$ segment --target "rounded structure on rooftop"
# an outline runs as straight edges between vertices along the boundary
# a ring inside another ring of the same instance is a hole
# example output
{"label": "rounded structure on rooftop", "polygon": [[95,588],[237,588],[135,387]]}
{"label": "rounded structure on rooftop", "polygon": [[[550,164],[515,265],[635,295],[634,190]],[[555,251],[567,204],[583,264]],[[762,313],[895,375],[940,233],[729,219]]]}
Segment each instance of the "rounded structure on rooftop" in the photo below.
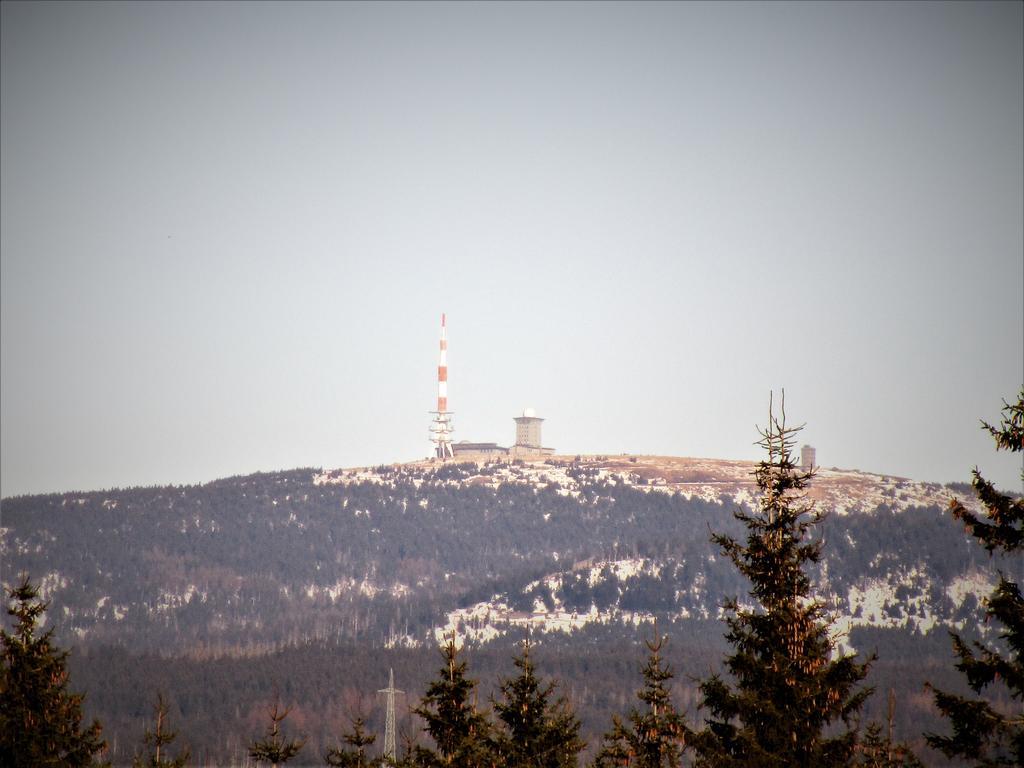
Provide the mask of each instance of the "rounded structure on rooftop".
{"label": "rounded structure on rooftop", "polygon": [[536,411],[530,407],[526,407],[523,412],[523,417],[532,418],[536,417]]}

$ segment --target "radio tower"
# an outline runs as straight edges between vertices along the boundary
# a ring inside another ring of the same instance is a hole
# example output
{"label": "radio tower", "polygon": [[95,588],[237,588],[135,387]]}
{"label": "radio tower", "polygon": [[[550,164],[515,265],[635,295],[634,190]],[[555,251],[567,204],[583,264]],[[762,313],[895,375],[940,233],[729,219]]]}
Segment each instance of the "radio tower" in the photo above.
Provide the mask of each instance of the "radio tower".
{"label": "radio tower", "polygon": [[432,442],[436,444],[436,457],[443,459],[454,457],[451,436],[454,430],[452,419],[453,414],[447,409],[447,368],[446,355],[447,347],[445,314],[441,315],[440,349],[438,369],[438,387],[437,410],[430,412],[435,415],[430,428]]}
{"label": "radio tower", "polygon": [[395,693],[405,693],[394,688],[394,680],[393,669],[390,669],[389,682],[388,688],[379,690],[378,693],[383,693],[387,694],[387,708],[384,747],[384,756],[387,760],[396,761],[396,733],[395,710]]}

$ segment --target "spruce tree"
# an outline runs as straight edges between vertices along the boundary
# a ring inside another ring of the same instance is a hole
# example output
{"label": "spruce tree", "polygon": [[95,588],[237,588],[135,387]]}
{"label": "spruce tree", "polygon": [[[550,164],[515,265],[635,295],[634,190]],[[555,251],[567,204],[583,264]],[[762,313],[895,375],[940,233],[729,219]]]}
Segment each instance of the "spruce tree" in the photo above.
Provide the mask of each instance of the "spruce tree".
{"label": "spruce tree", "polygon": [[612,730],[604,736],[602,747],[595,760],[595,768],[679,768],[685,750],[687,729],[683,719],[673,705],[668,685],[673,676],[671,669],[661,660],[660,652],[667,638],[662,637],[646,643],[650,653],[643,671],[644,686],[637,693],[637,697],[643,704],[642,709],[632,708],[626,724],[615,714]]}
{"label": "spruce tree", "polygon": [[578,765],[578,755],[585,745],[579,737],[580,724],[564,697],[553,698],[556,686],[554,682],[545,682],[538,677],[530,653],[530,645],[528,637],[524,643],[522,654],[513,658],[519,674],[500,683],[501,700],[494,702],[494,709],[503,728],[494,738],[494,753],[504,768],[569,768]]}
{"label": "spruce tree", "polygon": [[136,756],[133,760],[133,768],[182,768],[186,765],[190,755],[188,748],[174,758],[167,756],[165,748],[177,738],[177,732],[167,730],[166,723],[168,710],[161,693],[158,693],[157,702],[154,708],[155,722],[153,731],[146,730],[144,736],[144,742],[150,753],[146,756]]}
{"label": "spruce tree", "polygon": [[297,739],[285,740],[281,737],[280,725],[287,717],[290,712],[290,707],[281,712],[279,702],[275,700],[274,708],[270,713],[271,723],[264,738],[251,743],[249,750],[249,755],[256,763],[265,762],[275,767],[286,763],[300,752],[304,744],[304,740]]}
{"label": "spruce tree", "polygon": [[893,736],[895,717],[895,690],[889,689],[887,731],[883,736],[881,724],[873,722],[867,726],[866,731],[857,747],[857,758],[855,765],[859,768],[924,768],[916,756],[905,744],[896,742]]}
{"label": "spruce tree", "polygon": [[877,723],[872,723],[867,726],[864,736],[857,748],[858,755],[854,765],[858,768],[923,768],[922,764],[906,745],[892,742],[891,737],[882,736],[882,727]]}
{"label": "spruce tree", "polygon": [[[1001,626],[1000,636],[1004,647],[974,642],[973,648],[955,633],[951,633],[954,651],[958,659],[956,666],[966,677],[969,685],[976,694],[1000,681],[1007,689],[1016,711],[1011,713],[997,711],[984,700],[957,695],[933,689],[935,702],[943,716],[949,719],[954,733],[949,736],[925,734],[929,744],[951,758],[957,757],[985,767],[1024,765],[1024,633],[1024,602],[1018,584],[1000,572],[1000,578],[985,607],[985,622]],[[986,513],[984,519],[972,513],[957,498],[951,501],[950,512],[990,553],[999,552],[1006,557],[1019,559],[1024,551],[1024,498],[1001,493],[974,468],[972,486]],[[1004,403],[1002,423],[997,427],[982,422],[982,426],[994,437],[997,449],[1020,453],[1024,448],[1024,391],[1023,387],[1015,404]]]}
{"label": "spruce tree", "polygon": [[847,765],[852,761],[857,733],[851,724],[871,690],[859,687],[871,662],[858,663],[853,655],[835,655],[823,604],[814,597],[807,568],[821,558],[822,542],[811,538],[821,516],[804,494],[814,472],[800,472],[794,462],[795,437],[800,429],[786,426],[784,394],[780,418],[770,406],[768,426],[760,432],[767,459],[760,462],[754,476],[760,493],[759,512],[734,512],[747,529],[745,544],[721,533],[712,538],[751,584],[751,607],[741,607],[735,597],[724,602],[728,630],[725,636],[734,649],[723,662],[732,680],[716,674],[701,682],[702,704],[708,713],[705,729],[693,735],[693,744],[701,766],[817,767]]}
{"label": "spruce tree", "polygon": [[19,586],[10,589],[8,612],[15,620],[13,634],[0,629],[2,645],[2,669],[0,673],[0,765],[16,768],[46,768],[50,766],[90,766],[106,749],[98,720],[85,728],[81,728],[83,695],[68,692],[67,652],[56,648],[52,641],[53,628],[37,636],[37,626],[49,603],[38,600],[38,589],[25,577]]}
{"label": "spruce tree", "polygon": [[[393,763],[393,768],[436,768],[440,763],[439,755],[417,743],[413,734],[402,729],[400,736],[402,745],[401,754]],[[391,766],[390,762],[384,764]]]}
{"label": "spruce tree", "polygon": [[495,764],[487,744],[490,738],[490,725],[486,717],[478,711],[472,700],[477,682],[466,676],[467,663],[460,660],[454,634],[441,650],[444,661],[436,680],[430,683],[419,707],[414,710],[426,723],[425,729],[435,742],[437,753],[431,756],[426,750],[418,749],[416,759],[421,764],[432,762],[437,765],[464,768],[481,768]]}
{"label": "spruce tree", "polygon": [[365,723],[361,717],[357,717],[353,721],[351,730],[342,734],[342,739],[348,747],[330,748],[323,756],[326,764],[335,768],[374,768],[384,764],[383,758],[371,758],[366,753],[368,747],[372,746],[376,739],[375,735],[365,732]]}

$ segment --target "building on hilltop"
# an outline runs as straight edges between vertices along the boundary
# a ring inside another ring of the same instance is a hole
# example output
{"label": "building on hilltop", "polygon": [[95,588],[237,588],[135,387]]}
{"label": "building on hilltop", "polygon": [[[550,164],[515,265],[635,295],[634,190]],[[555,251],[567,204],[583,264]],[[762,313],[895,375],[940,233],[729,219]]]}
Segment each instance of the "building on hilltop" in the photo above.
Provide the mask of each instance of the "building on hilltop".
{"label": "building on hilltop", "polygon": [[810,472],[817,466],[816,457],[816,450],[814,447],[804,444],[801,449],[801,470],[804,472]]}
{"label": "building on hilltop", "polygon": [[546,448],[542,446],[541,429],[543,418],[538,417],[532,408],[526,408],[522,416],[513,418],[516,423],[516,434],[515,443],[510,450],[510,455],[515,457],[537,455],[549,455],[554,453],[554,448]]}
{"label": "building on hilltop", "polygon": [[516,432],[515,445],[525,447],[540,448],[541,444],[541,427],[543,419],[536,416],[535,411],[531,408],[526,408],[521,417],[513,417],[516,424]]}
{"label": "building on hilltop", "polygon": [[455,458],[470,458],[493,457],[506,458],[509,454],[509,449],[505,447],[500,446],[493,442],[472,442],[463,440],[452,444]]}
{"label": "building on hilltop", "polygon": [[476,460],[490,458],[519,458],[553,454],[555,449],[541,446],[541,423],[545,420],[535,415],[534,409],[526,408],[521,417],[514,417],[516,424],[515,444],[509,448],[503,447],[493,442],[478,442],[462,441],[451,444],[454,459]]}
{"label": "building on hilltop", "polygon": [[478,442],[462,441],[455,443],[452,438],[454,432],[453,413],[448,410],[448,384],[446,315],[441,313],[439,354],[437,372],[437,409],[430,412],[433,416],[429,429],[430,440],[435,444],[434,457],[442,460],[460,458],[476,460],[494,457],[510,458],[524,456],[549,455],[554,453],[554,449],[541,447],[541,424],[544,419],[537,417],[532,408],[526,408],[521,417],[514,417],[517,425],[515,443],[511,448],[502,447],[492,442]]}

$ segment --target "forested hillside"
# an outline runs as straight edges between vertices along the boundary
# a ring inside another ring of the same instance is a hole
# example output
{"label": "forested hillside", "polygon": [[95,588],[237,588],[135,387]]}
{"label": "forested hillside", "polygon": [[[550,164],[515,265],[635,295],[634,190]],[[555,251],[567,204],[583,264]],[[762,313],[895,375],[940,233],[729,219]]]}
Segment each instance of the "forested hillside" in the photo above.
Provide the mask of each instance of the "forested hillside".
{"label": "forested hillside", "polygon": [[[676,667],[678,701],[694,707],[693,675],[706,674],[722,656],[720,606],[725,596],[746,594],[748,587],[710,541],[710,532],[739,533],[733,511],[752,502],[752,464],[648,457],[557,457],[540,462],[401,465],[333,472],[305,469],[229,478],[201,486],[129,489],[10,498],[2,502],[3,580],[6,586],[27,572],[51,602],[46,620],[62,643],[73,647],[72,682],[89,691],[86,708],[105,722],[115,755],[129,755],[138,743],[156,691],[164,691],[196,754],[224,761],[260,731],[273,692],[296,705],[292,722],[317,745],[330,743],[348,715],[360,709],[377,728],[382,714],[374,694],[394,666],[397,686],[417,696],[436,663],[436,642],[451,629],[470,644],[471,671],[491,691],[499,675],[510,675],[512,646],[531,631],[542,668],[562,679],[592,742],[635,689],[643,644],[655,618],[671,638],[668,652]],[[838,470],[820,470],[813,493],[832,512],[821,527],[825,556],[812,575],[833,612],[844,647],[881,655],[869,681],[897,691],[900,732],[909,738],[934,725],[925,678],[955,689],[946,627],[983,634],[978,607],[1001,566],[948,519],[942,508],[954,488]],[[868,709],[879,715],[883,696]]]}

